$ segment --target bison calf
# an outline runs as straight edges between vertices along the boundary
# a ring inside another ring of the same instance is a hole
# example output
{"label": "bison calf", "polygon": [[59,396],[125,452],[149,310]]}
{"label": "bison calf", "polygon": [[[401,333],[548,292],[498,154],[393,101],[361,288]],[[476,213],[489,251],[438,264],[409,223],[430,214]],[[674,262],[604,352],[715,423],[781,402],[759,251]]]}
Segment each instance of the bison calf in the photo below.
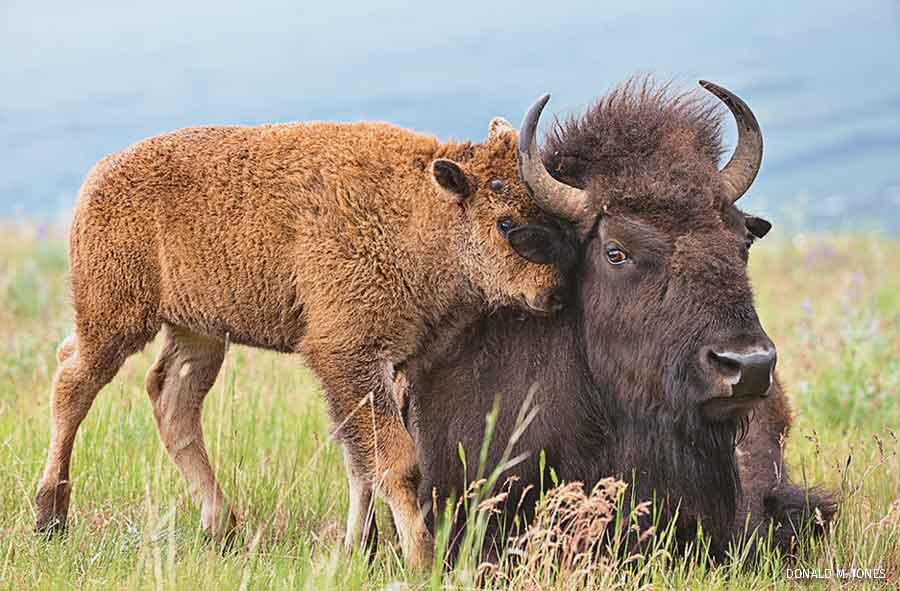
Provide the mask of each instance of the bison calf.
{"label": "bison calf", "polygon": [[541,191],[519,180],[515,130],[503,119],[495,119],[483,144],[448,143],[383,124],[320,123],[186,129],[150,139],[102,160],[89,174],[79,195],[70,236],[71,289],[75,311],[75,332],[59,348],[52,403],[53,429],[46,467],[36,495],[38,531],[64,528],[71,490],[69,463],[76,432],[101,387],[110,381],[127,357],[140,349],[162,329],[166,342],[145,380],[162,441],[200,505],[202,528],[220,540],[236,522],[210,467],[201,429],[201,405],[222,364],[227,341],[283,352],[299,352],[322,381],[344,450],[352,492],[347,542],[364,537],[365,514],[374,488],[390,505],[407,561],[418,566],[429,560],[430,539],[416,501],[418,478],[414,447],[389,393],[396,366],[413,357],[436,328],[499,305],[515,304],[537,312],[555,308],[559,273],[542,258],[550,235],[539,222],[544,216],[529,194]]}

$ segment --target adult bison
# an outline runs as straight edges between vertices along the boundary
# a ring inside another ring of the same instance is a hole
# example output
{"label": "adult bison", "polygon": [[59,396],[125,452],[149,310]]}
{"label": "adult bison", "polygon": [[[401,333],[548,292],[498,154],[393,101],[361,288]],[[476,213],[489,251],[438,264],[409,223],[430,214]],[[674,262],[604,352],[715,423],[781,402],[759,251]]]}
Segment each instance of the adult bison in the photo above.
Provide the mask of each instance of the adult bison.
{"label": "adult bison", "polygon": [[[720,172],[715,165],[723,152],[718,108],[692,93],[675,96],[649,83],[631,82],[605,96],[582,116],[558,123],[543,148],[543,162],[533,136],[546,97],[528,112],[519,141],[521,171],[531,187],[541,187],[543,206],[571,222],[572,250],[560,247],[556,255],[562,265],[572,259],[571,305],[554,318],[521,318],[512,312],[487,315],[453,342],[433,344],[431,353],[406,368],[409,385],[409,425],[415,436],[421,470],[420,503],[443,502],[474,477],[484,430],[484,417],[501,394],[497,426],[487,454],[487,470],[495,468],[513,430],[517,414],[530,390],[540,410],[513,452],[532,452],[506,474],[517,477],[505,506],[507,517],[518,507],[532,512],[541,477],[537,452],[542,449],[561,480],[586,482],[587,487],[612,474],[634,482],[634,497],[659,501],[664,523],[674,519],[679,539],[692,539],[699,523],[710,538],[712,554],[720,556],[748,521],[752,533],[765,532],[772,523],[774,543],[784,549],[807,526],[821,530],[837,509],[829,494],[792,485],[785,472],[781,443],[791,421],[785,394],[774,375],[776,350],[757,318],[746,270],[750,245],[769,231],[770,223],[742,212],[734,205],[754,181],[762,159],[762,138],[755,118],[745,103],[730,92],[706,81],[700,84],[727,105],[737,122],[739,137],[734,155]],[[469,451],[464,470],[456,447],[460,442]],[[533,484],[532,493],[519,498]]]}

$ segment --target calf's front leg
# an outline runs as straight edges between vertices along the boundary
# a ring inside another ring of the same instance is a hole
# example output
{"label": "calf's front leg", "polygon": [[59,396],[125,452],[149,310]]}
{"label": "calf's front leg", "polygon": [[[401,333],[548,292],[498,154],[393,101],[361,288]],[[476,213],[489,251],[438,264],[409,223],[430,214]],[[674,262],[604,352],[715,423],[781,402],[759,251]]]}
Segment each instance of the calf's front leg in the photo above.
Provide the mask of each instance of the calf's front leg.
{"label": "calf's front leg", "polygon": [[[320,346],[314,351],[306,351],[305,357],[322,382],[328,398],[331,415],[337,427],[337,435],[344,445],[348,471],[351,475],[351,495],[355,494],[353,482],[371,483],[371,488],[388,504],[398,533],[403,554],[408,565],[416,570],[430,568],[432,558],[432,539],[419,506],[417,496],[420,476],[414,443],[404,424],[393,398],[392,372],[390,364],[363,348],[338,351],[323,351]],[[367,544],[369,540],[364,527],[368,511],[365,488],[357,487],[357,498],[352,498],[349,525],[358,528],[347,537]]]}

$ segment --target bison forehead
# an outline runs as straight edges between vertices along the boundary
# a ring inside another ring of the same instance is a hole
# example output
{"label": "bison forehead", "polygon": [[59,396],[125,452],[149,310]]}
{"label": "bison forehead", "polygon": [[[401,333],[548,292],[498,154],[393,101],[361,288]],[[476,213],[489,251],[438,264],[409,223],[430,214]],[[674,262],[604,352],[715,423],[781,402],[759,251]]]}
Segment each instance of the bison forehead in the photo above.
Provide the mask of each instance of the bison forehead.
{"label": "bison forehead", "polygon": [[718,301],[724,304],[740,304],[753,300],[746,269],[746,265],[741,255],[743,243],[740,237],[724,229],[717,231],[696,231],[683,234],[676,239],[669,267],[672,279],[701,289],[709,302]]}
{"label": "bison forehead", "polygon": [[710,264],[720,264],[730,266],[734,258],[740,259],[740,254],[743,243],[739,237],[724,228],[720,231],[694,231],[680,235],[674,242],[674,255],[680,258],[688,258],[703,255],[711,256]]}
{"label": "bison forehead", "polygon": [[667,85],[655,86],[650,78],[632,79],[603,97],[582,115],[559,121],[546,139],[542,155],[548,170],[563,182],[587,188],[598,212],[606,208],[654,218],[677,232],[682,223],[692,227],[708,217],[716,224],[724,211],[723,188],[717,170],[718,161],[724,152],[721,139],[721,115],[717,104],[693,91],[681,94],[671,93]]}
{"label": "bison forehead", "polygon": [[625,174],[593,178],[587,187],[594,211],[604,215],[620,215],[643,221],[674,239],[683,234],[699,231],[713,231],[724,228],[726,208],[717,178],[700,167],[690,169],[682,168],[674,170],[648,167],[641,170],[633,170]]}

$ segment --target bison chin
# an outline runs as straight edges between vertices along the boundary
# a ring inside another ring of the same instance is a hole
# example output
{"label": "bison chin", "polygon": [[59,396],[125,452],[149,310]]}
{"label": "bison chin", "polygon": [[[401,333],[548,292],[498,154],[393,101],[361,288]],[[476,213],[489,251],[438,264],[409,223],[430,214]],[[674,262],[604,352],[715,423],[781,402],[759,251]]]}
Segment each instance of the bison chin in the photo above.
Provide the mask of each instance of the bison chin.
{"label": "bison chin", "polygon": [[722,398],[718,397],[706,401],[701,404],[700,412],[705,420],[712,423],[730,422],[742,424],[746,423],[750,415],[759,402],[765,400],[765,397]]}

